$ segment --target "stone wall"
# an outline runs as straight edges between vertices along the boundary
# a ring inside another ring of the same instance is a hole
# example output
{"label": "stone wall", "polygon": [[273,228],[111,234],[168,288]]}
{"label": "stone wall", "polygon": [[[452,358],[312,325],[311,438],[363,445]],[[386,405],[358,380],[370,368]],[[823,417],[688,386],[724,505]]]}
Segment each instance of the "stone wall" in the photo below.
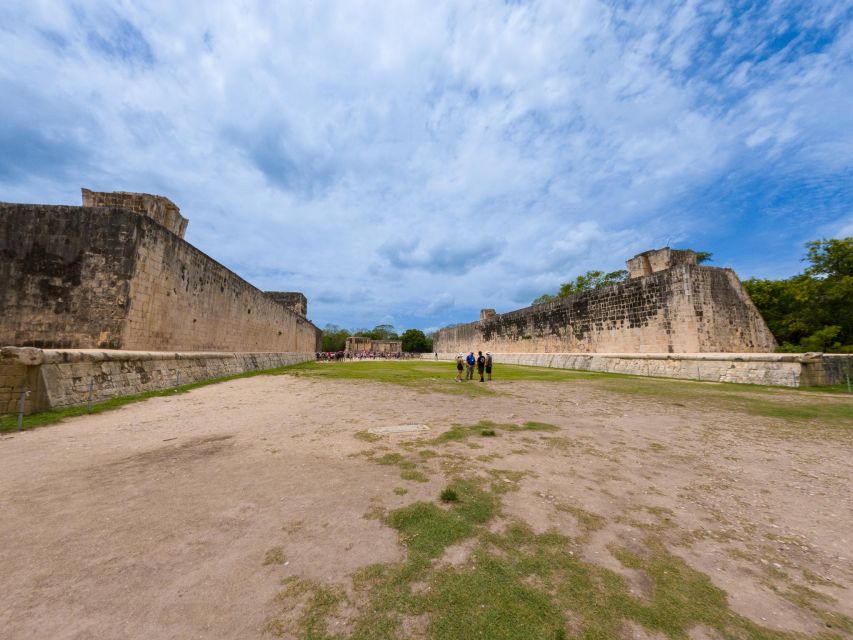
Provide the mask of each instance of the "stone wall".
{"label": "stone wall", "polygon": [[48,350],[7,347],[0,350],[0,414],[16,412],[23,382],[30,394],[26,398],[25,413],[74,406],[81,406],[87,403],[90,383],[93,391],[93,402],[186,384],[251,371],[260,371],[289,365],[313,359],[313,353],[192,353],[77,350]]}
{"label": "stone wall", "polygon": [[118,208],[135,212],[147,216],[179,237],[183,238],[189,221],[181,215],[178,207],[166,197],[142,193],[120,192],[94,192],[87,189],[82,189],[82,206],[87,207],[95,207]]}
{"label": "stone wall", "polygon": [[0,345],[32,346],[50,348],[100,348],[140,350],[286,352],[294,351],[314,353],[319,347],[320,331],[312,323],[269,297],[150,218],[127,209],[3,204],[0,211]]}
{"label": "stone wall", "polygon": [[685,258],[675,266],[608,286],[503,314],[485,315],[481,321],[438,330],[433,336],[435,350],[441,352],[466,352],[479,350],[505,353],[626,352],[647,353],[770,352],[776,347],[774,338],[733,272],[729,269],[697,266]]}
{"label": "stone wall", "polygon": [[[657,353],[640,354],[632,353],[493,353],[496,380],[500,380],[500,364],[506,364],[558,368],[577,370],[714,382],[770,385],[791,387],[844,384],[846,372],[853,376],[853,355],[830,354],[746,353],[707,353],[679,354]],[[456,354],[439,352],[439,360],[452,361]],[[421,358],[431,360],[435,357],[431,354],[422,354]]]}
{"label": "stone wall", "polygon": [[129,305],[128,294],[136,263],[137,215],[124,211],[61,206],[0,205],[0,345],[23,345],[60,348],[79,347],[120,348],[122,329]]}
{"label": "stone wall", "polygon": [[212,351],[224,350],[259,352],[284,352],[297,351],[315,353],[321,332],[307,320],[277,302],[191,245],[140,216],[138,220],[138,245],[136,266],[128,294],[130,302],[121,340],[121,349],[141,350]]}

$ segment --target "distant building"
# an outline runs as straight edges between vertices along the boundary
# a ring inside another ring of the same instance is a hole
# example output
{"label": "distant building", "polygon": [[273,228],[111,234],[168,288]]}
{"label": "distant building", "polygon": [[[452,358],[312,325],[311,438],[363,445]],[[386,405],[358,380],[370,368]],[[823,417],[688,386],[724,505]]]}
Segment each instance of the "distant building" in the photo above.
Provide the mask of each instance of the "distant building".
{"label": "distant building", "polygon": [[402,352],[402,342],[398,340],[374,340],[368,337],[355,336],[347,338],[345,347],[347,352],[354,353],[364,352],[381,353],[397,353]]}

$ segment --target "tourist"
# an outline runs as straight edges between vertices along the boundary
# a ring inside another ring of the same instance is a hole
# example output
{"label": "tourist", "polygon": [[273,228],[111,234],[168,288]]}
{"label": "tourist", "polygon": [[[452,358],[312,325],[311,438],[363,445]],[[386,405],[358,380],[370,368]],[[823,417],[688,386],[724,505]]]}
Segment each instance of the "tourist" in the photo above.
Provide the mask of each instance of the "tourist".
{"label": "tourist", "polygon": [[487,376],[487,380],[490,381],[492,380],[492,366],[493,360],[491,352],[486,352],[485,365],[485,369]]}
{"label": "tourist", "polygon": [[477,371],[479,375],[480,381],[481,383],[484,382],[484,371],[486,358],[483,355],[482,351],[478,351],[478,356],[476,361],[477,367]]}
{"label": "tourist", "polygon": [[459,382],[463,381],[462,380],[463,364],[463,353],[459,352],[456,358],[457,374],[455,380]]}
{"label": "tourist", "polygon": [[474,367],[476,360],[473,350],[466,358],[467,367],[466,372],[466,380],[473,380],[474,371]]}

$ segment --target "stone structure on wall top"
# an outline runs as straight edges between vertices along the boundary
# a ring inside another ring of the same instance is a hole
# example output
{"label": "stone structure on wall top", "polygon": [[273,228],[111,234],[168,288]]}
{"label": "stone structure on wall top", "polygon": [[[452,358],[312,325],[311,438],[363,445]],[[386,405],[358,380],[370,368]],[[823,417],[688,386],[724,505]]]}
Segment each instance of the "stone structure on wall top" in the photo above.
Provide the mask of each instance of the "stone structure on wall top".
{"label": "stone structure on wall top", "polygon": [[679,265],[697,266],[697,254],[690,250],[674,250],[667,247],[662,249],[646,251],[630,259],[626,263],[630,278],[635,278],[647,276],[657,272],[667,270]]}
{"label": "stone structure on wall top", "polygon": [[179,237],[184,237],[189,220],[182,216],[178,207],[170,200],[163,196],[129,192],[96,192],[82,188],[82,201],[83,207],[113,207],[136,212],[147,216]]}
{"label": "stone structure on wall top", "polygon": [[732,270],[698,265],[696,252],[666,248],[641,253],[627,261],[629,278],[622,282],[499,315],[492,309],[482,309],[479,321],[442,329],[433,334],[434,350],[443,353],[468,352],[472,350],[489,350],[495,353],[710,353],[772,352],[776,345],[774,337]]}

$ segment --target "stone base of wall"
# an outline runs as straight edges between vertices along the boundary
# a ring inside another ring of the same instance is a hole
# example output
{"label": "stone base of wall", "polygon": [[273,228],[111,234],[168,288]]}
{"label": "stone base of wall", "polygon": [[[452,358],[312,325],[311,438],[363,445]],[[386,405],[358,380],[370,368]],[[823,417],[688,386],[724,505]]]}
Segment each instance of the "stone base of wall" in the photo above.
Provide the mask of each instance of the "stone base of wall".
{"label": "stone base of wall", "polygon": [[22,387],[26,384],[25,414],[86,404],[91,382],[93,402],[196,382],[245,372],[271,369],[314,359],[314,354],[298,353],[147,352],[108,350],[52,350],[22,347],[5,347],[0,350],[0,414],[17,412]]}
{"label": "stone base of wall", "polygon": [[[846,373],[853,379],[853,355],[810,353],[803,354],[773,353],[756,354],[716,353],[687,354],[620,353],[494,353],[495,373],[499,379],[499,364],[511,364],[646,376],[719,382],[783,386],[790,387],[832,385],[844,382]],[[439,360],[454,360],[456,353],[438,353]],[[434,354],[422,354],[423,359],[435,359]]]}

